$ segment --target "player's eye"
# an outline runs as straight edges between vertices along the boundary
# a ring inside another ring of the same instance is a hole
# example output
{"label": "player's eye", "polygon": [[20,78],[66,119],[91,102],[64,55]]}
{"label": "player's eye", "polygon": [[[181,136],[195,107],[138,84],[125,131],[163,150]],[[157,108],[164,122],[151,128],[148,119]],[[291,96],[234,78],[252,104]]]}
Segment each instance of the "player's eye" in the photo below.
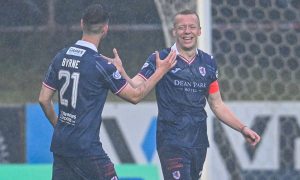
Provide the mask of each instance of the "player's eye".
{"label": "player's eye", "polygon": [[190,26],[188,27],[192,30],[194,30],[198,27],[194,26]]}
{"label": "player's eye", "polygon": [[180,30],[185,30],[186,28],[186,26],[178,26],[177,29]]}

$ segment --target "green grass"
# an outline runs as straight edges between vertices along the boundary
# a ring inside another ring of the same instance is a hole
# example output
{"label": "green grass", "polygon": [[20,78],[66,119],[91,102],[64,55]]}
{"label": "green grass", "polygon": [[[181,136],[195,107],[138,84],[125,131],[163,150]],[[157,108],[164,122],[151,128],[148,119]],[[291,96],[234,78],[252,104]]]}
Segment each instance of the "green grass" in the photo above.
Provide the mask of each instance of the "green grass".
{"label": "green grass", "polygon": [[[52,165],[50,164],[40,164],[36,165],[30,164],[3,164],[1,165],[0,166],[0,179],[3,180],[50,180],[52,176]],[[141,178],[144,180],[159,180],[159,175],[157,169],[157,167],[153,165],[143,165],[127,164],[123,164],[121,165],[116,165],[116,170],[118,175],[120,179],[123,178]]]}

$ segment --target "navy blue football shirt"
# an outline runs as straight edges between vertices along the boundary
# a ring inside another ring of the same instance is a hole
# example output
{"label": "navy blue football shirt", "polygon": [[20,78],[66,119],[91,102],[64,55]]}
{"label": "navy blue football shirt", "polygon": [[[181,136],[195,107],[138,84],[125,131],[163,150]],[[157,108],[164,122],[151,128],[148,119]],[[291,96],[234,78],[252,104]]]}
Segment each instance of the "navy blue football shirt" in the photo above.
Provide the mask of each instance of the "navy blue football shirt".
{"label": "navy blue football shirt", "polygon": [[101,116],[103,108],[107,95],[109,89],[116,94],[120,92],[127,84],[126,80],[121,77],[115,66],[110,63],[98,54],[97,49],[93,44],[85,41],[79,40],[76,44],[60,51],[54,58],[45,77],[43,84],[49,88],[54,90],[58,90],[59,108],[59,117],[58,122],[55,127],[51,145],[51,151],[57,154],[68,156],[81,156],[100,155],[105,154],[100,141],[99,136],[100,126],[102,121]]}
{"label": "navy blue football shirt", "polygon": [[[156,86],[156,96],[158,107],[157,141],[158,147],[165,144],[173,144],[185,147],[207,147],[209,146],[207,134],[207,125],[206,123],[207,115],[205,111],[206,99],[210,91],[211,84],[217,83],[217,67],[213,57],[202,51],[197,48],[197,53],[193,60],[189,62],[179,55],[175,44],[170,48],[160,51],[160,58],[163,59],[168,55],[171,49],[174,49],[177,53],[177,64],[160,80]],[[141,76],[145,79],[148,79],[154,72],[156,67],[155,58],[155,54],[152,54],[143,66],[139,74]]]}

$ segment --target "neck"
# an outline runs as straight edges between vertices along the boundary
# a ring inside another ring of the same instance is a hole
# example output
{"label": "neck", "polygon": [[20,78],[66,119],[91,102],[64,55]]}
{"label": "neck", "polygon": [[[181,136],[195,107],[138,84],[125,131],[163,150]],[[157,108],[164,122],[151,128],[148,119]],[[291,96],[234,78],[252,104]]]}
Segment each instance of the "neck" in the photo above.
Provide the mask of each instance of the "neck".
{"label": "neck", "polygon": [[82,40],[89,42],[95,45],[96,47],[97,49],[100,44],[101,38],[101,36],[99,39],[99,36],[92,35],[88,35],[84,34],[82,37]]}
{"label": "neck", "polygon": [[189,61],[193,60],[193,59],[196,55],[196,49],[186,50],[181,49],[179,48],[178,50],[180,55],[184,57],[185,59]]}

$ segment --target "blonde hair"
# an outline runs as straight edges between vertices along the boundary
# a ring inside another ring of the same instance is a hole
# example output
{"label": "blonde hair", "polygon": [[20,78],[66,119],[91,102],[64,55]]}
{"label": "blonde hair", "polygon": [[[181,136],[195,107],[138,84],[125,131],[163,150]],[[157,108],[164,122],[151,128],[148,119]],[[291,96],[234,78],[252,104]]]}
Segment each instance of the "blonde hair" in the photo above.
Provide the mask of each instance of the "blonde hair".
{"label": "blonde hair", "polygon": [[176,22],[175,20],[178,15],[195,15],[197,17],[198,21],[199,28],[200,26],[200,19],[197,13],[196,12],[196,11],[186,9],[186,10],[181,11],[175,14],[175,16],[173,18],[173,25],[175,28]]}

